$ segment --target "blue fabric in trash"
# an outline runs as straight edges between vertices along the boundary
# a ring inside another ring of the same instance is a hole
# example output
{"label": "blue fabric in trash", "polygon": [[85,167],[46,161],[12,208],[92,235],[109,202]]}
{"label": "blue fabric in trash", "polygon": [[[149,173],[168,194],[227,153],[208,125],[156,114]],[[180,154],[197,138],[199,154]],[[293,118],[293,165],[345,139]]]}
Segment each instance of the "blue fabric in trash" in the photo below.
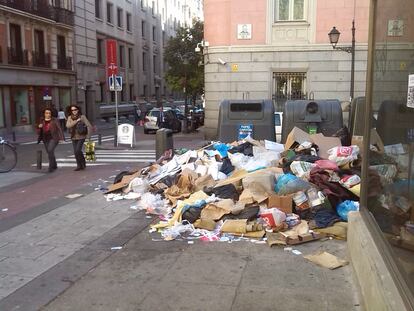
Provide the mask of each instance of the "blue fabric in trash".
{"label": "blue fabric in trash", "polygon": [[228,150],[232,148],[227,145],[228,144],[221,143],[217,143],[212,146],[219,152],[221,157],[223,158],[228,156]]}
{"label": "blue fabric in trash", "polygon": [[347,221],[348,221],[348,213],[351,211],[358,211],[359,209],[359,202],[348,200],[346,200],[341,203],[337,205],[336,209],[338,214],[341,218],[342,220]]}

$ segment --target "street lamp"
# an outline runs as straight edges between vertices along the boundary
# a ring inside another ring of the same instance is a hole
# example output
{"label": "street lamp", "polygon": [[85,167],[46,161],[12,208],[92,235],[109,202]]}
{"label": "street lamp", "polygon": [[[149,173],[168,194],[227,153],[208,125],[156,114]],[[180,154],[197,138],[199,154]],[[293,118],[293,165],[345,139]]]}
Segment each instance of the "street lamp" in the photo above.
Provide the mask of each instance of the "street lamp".
{"label": "street lamp", "polygon": [[354,97],[354,83],[355,61],[355,22],[356,21],[352,20],[352,45],[350,46],[342,46],[344,47],[337,46],[338,40],[339,42],[340,32],[336,29],[335,25],[332,29],[328,34],[330,42],[332,45],[333,49],[344,51],[348,53],[351,53],[351,77],[350,96],[350,100],[351,102]]}

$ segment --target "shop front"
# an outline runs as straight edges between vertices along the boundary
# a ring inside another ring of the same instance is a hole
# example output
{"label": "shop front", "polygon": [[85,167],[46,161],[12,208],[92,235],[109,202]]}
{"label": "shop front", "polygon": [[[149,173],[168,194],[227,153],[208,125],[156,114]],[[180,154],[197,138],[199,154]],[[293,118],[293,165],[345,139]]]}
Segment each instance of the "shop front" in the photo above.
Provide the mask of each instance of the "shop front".
{"label": "shop front", "polygon": [[[365,270],[356,268],[360,280],[363,294],[370,302],[366,309],[372,310],[376,298],[385,300],[382,304],[377,306],[377,310],[414,310],[414,173],[413,169],[414,135],[414,29],[411,24],[414,19],[414,2],[399,0],[371,0],[367,81],[364,114],[364,135],[363,150],[371,150],[363,158],[361,205],[361,215],[373,239],[378,256],[365,266]],[[356,267],[372,255],[367,243],[361,242],[361,246],[366,248],[362,256],[352,258]],[[379,285],[385,288],[379,298],[375,296],[374,287]],[[370,285],[366,286],[365,275],[367,279],[378,279]],[[377,134],[381,139],[381,144],[374,138]],[[388,281],[387,274],[392,282],[392,287]],[[362,241],[366,237],[359,237]],[[380,260],[384,265],[380,265]]]}

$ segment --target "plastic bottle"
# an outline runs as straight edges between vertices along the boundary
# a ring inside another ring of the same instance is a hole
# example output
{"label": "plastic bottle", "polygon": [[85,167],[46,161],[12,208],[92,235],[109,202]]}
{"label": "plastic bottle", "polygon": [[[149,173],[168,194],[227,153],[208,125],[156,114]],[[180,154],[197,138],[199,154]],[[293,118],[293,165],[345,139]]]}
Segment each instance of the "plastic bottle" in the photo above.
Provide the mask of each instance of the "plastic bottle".
{"label": "plastic bottle", "polygon": [[309,199],[309,203],[310,207],[315,207],[313,206],[321,205],[323,202],[319,196],[318,193],[317,189],[314,188],[310,188],[312,189],[307,190],[307,194]]}

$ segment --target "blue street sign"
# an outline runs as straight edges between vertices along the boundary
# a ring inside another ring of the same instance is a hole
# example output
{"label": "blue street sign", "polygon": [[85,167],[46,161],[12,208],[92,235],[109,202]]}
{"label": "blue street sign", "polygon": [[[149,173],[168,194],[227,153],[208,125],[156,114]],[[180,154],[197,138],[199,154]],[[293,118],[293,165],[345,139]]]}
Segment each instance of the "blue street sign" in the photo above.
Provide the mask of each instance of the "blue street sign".
{"label": "blue street sign", "polygon": [[114,80],[112,75],[108,77],[109,90],[112,91],[122,91],[122,76],[114,76],[115,78]]}

